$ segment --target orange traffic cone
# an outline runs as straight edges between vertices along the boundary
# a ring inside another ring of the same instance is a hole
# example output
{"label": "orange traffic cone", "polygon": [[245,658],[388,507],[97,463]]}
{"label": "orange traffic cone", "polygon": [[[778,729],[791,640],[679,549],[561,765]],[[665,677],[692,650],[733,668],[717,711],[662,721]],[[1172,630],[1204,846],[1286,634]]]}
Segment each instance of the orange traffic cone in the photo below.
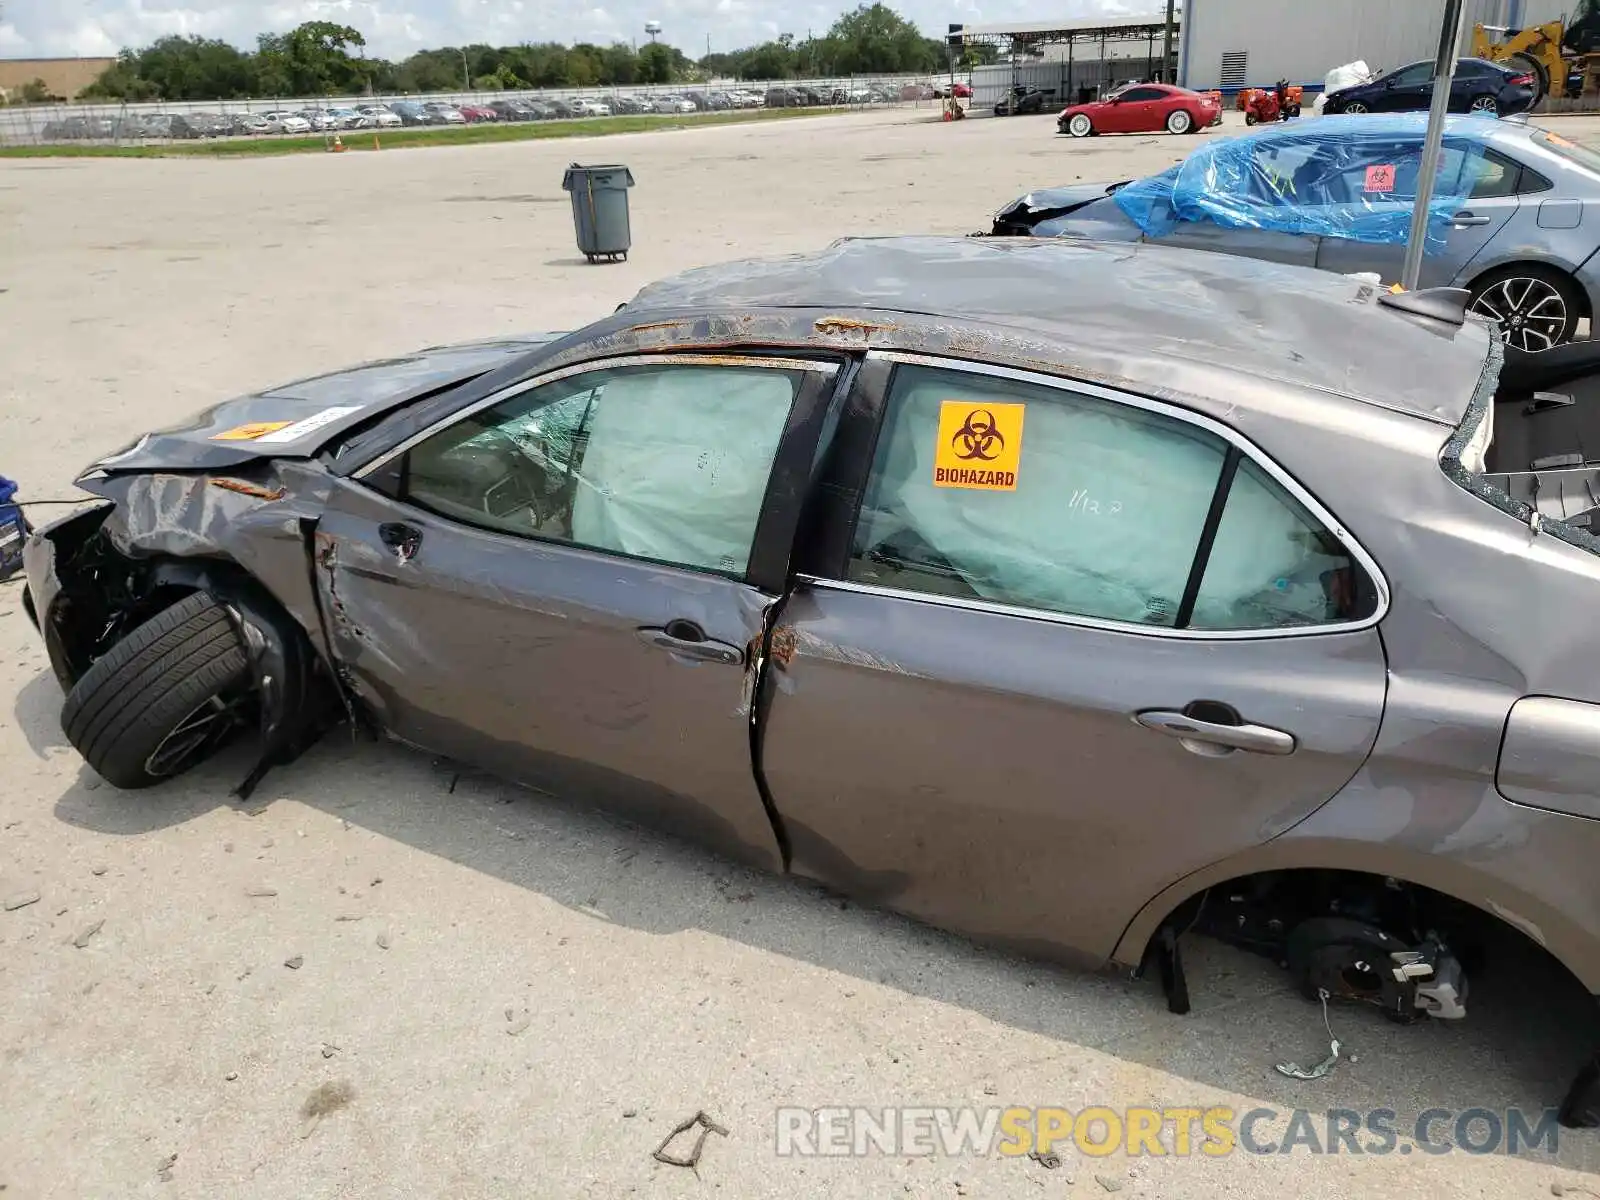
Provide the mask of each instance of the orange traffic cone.
{"label": "orange traffic cone", "polygon": [[333,143],[331,148],[333,152],[344,152],[346,148],[342,141],[342,137],[336,133]]}

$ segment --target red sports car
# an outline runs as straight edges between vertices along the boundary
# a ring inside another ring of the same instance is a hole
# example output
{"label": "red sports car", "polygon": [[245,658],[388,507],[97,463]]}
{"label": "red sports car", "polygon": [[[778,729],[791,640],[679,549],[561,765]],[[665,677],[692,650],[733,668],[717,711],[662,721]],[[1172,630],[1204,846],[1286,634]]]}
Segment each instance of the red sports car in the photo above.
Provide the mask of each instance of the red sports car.
{"label": "red sports car", "polygon": [[459,110],[468,123],[475,123],[500,120],[500,115],[497,111],[483,106],[473,105],[462,105]]}
{"label": "red sports car", "polygon": [[1058,117],[1058,130],[1078,138],[1104,133],[1168,132],[1175,134],[1191,133],[1219,121],[1221,113],[1220,103],[1200,93],[1171,85],[1150,83],[1128,85],[1099,101],[1069,106]]}

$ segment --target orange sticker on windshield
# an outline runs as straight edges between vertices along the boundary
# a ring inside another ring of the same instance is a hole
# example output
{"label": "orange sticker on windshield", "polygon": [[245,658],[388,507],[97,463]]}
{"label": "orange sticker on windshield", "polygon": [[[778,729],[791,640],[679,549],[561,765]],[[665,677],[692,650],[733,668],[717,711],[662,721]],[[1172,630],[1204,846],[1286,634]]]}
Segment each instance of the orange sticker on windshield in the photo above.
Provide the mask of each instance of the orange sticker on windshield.
{"label": "orange sticker on windshield", "polygon": [[1396,188],[1396,166],[1392,164],[1367,166],[1365,173],[1364,191],[1371,193],[1392,193]]}
{"label": "orange sticker on windshield", "polygon": [[289,421],[275,421],[271,422],[257,422],[241,425],[212,436],[211,440],[232,441],[247,441],[254,440],[293,424]]}
{"label": "orange sticker on windshield", "polygon": [[1016,491],[1022,444],[1025,403],[989,404],[955,400],[942,401],[933,480],[935,486],[983,490]]}

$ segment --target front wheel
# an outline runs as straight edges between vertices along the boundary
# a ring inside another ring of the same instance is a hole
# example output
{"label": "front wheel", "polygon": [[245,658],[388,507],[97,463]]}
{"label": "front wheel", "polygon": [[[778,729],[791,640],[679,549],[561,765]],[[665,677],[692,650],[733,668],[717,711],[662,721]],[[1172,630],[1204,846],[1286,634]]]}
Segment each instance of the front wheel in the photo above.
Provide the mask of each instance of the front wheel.
{"label": "front wheel", "polygon": [[1496,324],[1504,343],[1516,349],[1535,354],[1572,340],[1584,308],[1584,295],[1574,280],[1564,272],[1537,264],[1515,265],[1490,273],[1474,283],[1470,291],[1470,311],[1486,317]]}
{"label": "front wheel", "polygon": [[1188,133],[1193,127],[1194,123],[1192,118],[1188,112],[1182,109],[1171,112],[1165,122],[1166,129],[1170,134],[1181,135]]}
{"label": "front wheel", "polygon": [[62,727],[71,743],[98,774],[119,789],[145,788],[182,773],[212,755],[241,725],[253,701],[249,663],[243,643],[227,610],[211,594],[199,591],[135,628],[90,667],[69,692],[62,710]]}
{"label": "front wheel", "polygon": [[1255,126],[1257,123],[1257,118],[1254,113],[1247,112],[1245,116],[1245,122],[1247,126]]}
{"label": "front wheel", "polygon": [[1340,111],[1344,114],[1351,115],[1362,115],[1366,114],[1370,111],[1367,105],[1360,101],[1351,101],[1346,103]]}
{"label": "front wheel", "polygon": [[1085,114],[1080,113],[1074,115],[1067,124],[1067,130],[1072,137],[1079,138],[1088,137],[1093,132],[1092,120]]}

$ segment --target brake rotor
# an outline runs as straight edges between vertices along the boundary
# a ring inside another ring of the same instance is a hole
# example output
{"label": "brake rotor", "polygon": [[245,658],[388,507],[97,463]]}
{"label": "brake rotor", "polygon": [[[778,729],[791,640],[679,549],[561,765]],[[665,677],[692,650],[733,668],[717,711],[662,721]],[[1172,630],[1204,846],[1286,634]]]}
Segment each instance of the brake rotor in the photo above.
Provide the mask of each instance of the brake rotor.
{"label": "brake rotor", "polygon": [[1409,951],[1409,945],[1375,927],[1359,921],[1331,917],[1308,920],[1292,929],[1287,940],[1288,966],[1302,994],[1315,1001],[1324,990],[1332,1000],[1373,1005],[1397,1022],[1408,1023],[1426,1015],[1415,1006],[1413,986],[1395,979],[1392,968],[1394,954]]}

